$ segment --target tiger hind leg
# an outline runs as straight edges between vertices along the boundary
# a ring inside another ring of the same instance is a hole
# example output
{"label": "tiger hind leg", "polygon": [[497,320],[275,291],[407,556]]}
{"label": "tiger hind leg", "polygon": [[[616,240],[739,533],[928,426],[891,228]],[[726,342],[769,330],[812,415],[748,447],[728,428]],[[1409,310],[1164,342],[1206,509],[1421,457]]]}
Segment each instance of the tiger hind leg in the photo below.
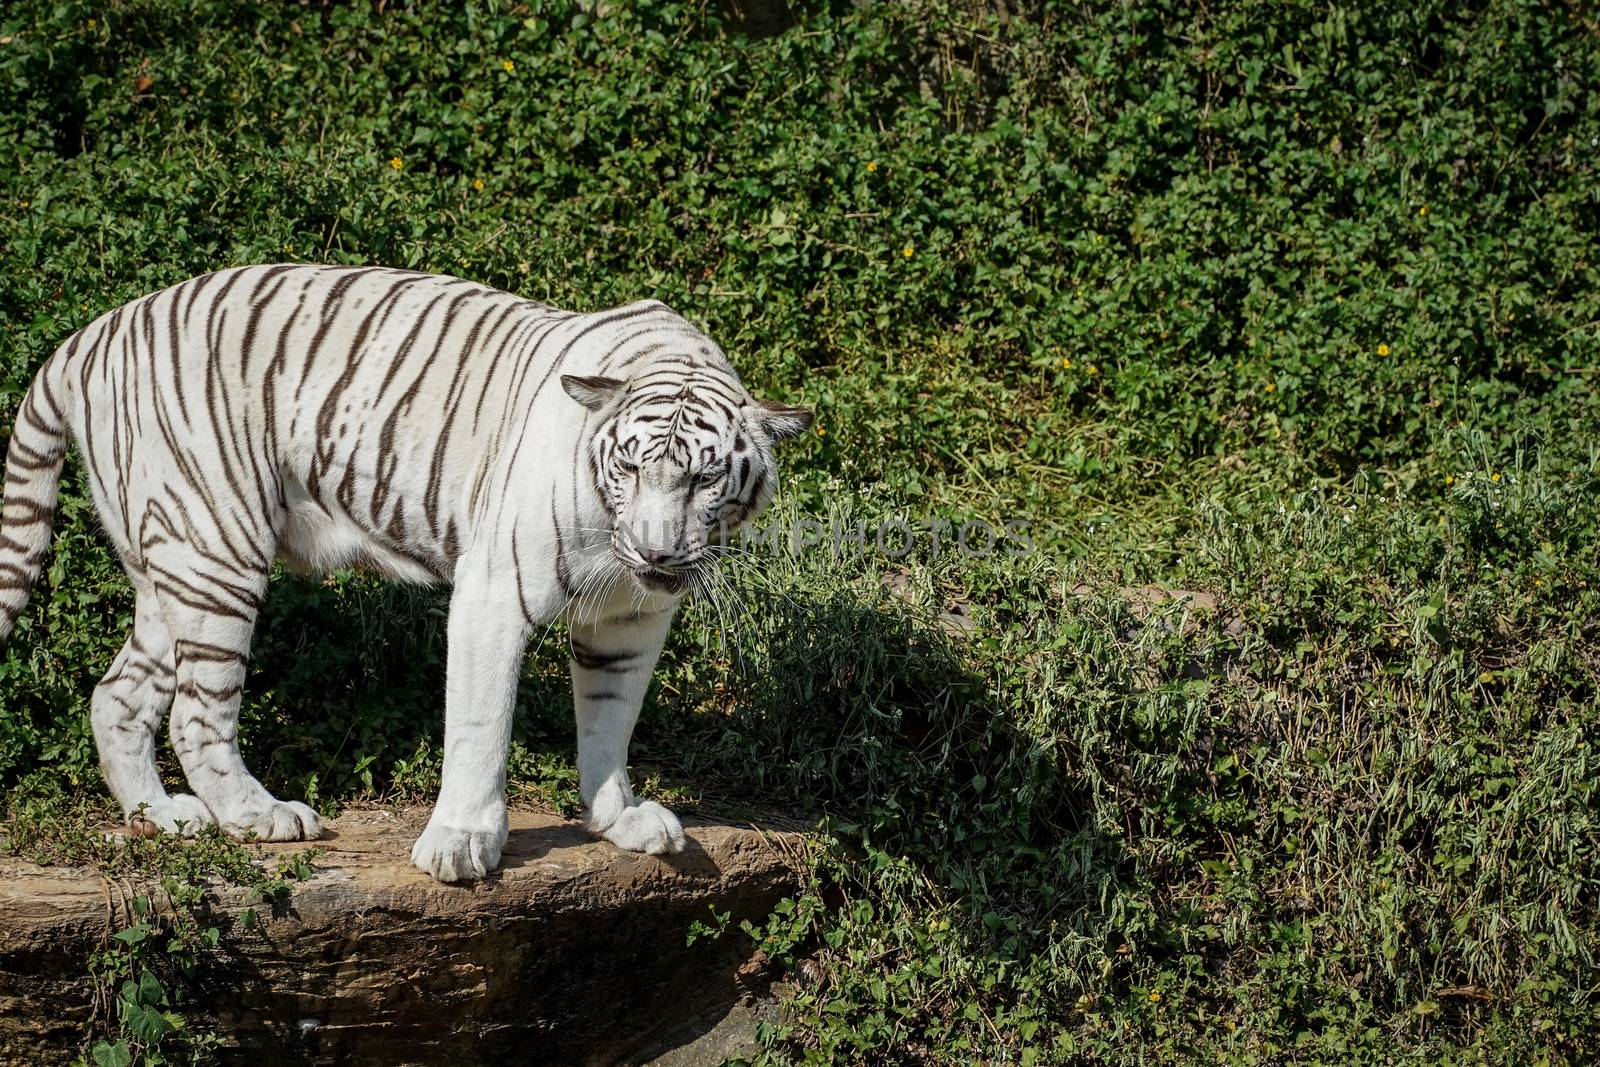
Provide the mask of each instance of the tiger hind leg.
{"label": "tiger hind leg", "polygon": [[147,833],[159,831],[189,834],[216,821],[198,797],[186,794],[167,795],[154,759],[158,729],[171,703],[176,683],[173,649],[154,591],[148,581],[134,576],[137,593],[134,627],[123,647],[91,697],[92,721],[103,776],[132,828]]}
{"label": "tiger hind leg", "polygon": [[176,684],[169,725],[172,743],[191,788],[229,834],[269,841],[316,839],[322,833],[317,815],[307,804],[276,800],[245,767],[238,745],[239,710],[257,608],[267,585],[267,562],[254,566],[224,564],[225,555],[187,550],[152,568],[174,651]]}

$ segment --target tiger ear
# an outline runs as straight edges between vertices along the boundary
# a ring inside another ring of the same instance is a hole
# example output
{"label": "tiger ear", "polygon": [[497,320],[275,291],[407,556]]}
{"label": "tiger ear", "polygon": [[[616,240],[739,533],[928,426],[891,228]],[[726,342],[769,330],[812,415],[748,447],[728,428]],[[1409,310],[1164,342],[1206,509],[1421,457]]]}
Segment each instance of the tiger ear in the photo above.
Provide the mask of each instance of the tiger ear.
{"label": "tiger ear", "polygon": [[773,441],[781,441],[801,435],[813,422],[813,413],[809,410],[773,402],[761,401],[753,405],[750,410],[753,419],[768,435]]}
{"label": "tiger ear", "polygon": [[561,382],[564,389],[570,397],[591,411],[599,412],[607,405],[625,383],[621,380],[605,377],[590,377],[570,375],[561,375]]}

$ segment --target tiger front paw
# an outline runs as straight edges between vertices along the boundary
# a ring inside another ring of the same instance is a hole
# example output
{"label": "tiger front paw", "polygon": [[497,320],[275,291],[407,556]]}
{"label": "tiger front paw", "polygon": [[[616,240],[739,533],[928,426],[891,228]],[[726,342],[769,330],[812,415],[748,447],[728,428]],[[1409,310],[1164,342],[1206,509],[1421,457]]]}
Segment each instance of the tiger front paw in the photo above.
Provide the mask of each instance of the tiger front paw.
{"label": "tiger front paw", "polygon": [[447,883],[470,881],[482,878],[499,866],[503,847],[508,835],[505,829],[487,830],[468,830],[431,822],[414,844],[411,854],[412,864],[438,881]]}
{"label": "tiger front paw", "polygon": [[643,801],[623,808],[611,824],[599,832],[602,837],[624,850],[656,855],[681,853],[685,846],[685,835],[679,819],[668,809],[652,801]]}

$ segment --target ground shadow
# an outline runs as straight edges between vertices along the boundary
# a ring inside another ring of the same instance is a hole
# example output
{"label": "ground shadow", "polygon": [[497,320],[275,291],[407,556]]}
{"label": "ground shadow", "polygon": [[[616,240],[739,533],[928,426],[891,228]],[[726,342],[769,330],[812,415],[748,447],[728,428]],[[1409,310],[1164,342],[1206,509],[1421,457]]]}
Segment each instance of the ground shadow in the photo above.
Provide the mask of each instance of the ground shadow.
{"label": "ground shadow", "polygon": [[579,824],[574,822],[548,826],[513,829],[502,852],[501,870],[515,869],[535,860],[547,858],[554,852],[591,845],[595,839]]}
{"label": "ground shadow", "polygon": [[[700,690],[681,694],[686,703],[717,704],[727,709],[725,717],[705,717],[695,738],[678,746],[686,763],[666,771],[699,782],[726,781],[722,795],[746,791],[764,803],[827,818],[831,831],[859,854],[867,845],[910,863],[941,900],[967,901],[971,932],[1000,951],[1025,954],[1036,947],[1022,931],[1058,930],[1100,942],[1113,954],[1119,937],[1105,906],[1135,875],[1124,837],[1095,829],[1090,789],[1053,747],[1017,727],[1028,695],[997,689],[995,679],[974,673],[967,643],[986,637],[964,614],[954,618],[944,605],[923,612],[891,596],[874,605],[849,594],[800,601],[778,596],[743,618],[747,648],[730,655],[730,676],[710,676]],[[835,886],[834,900],[867,896],[867,886]]]}

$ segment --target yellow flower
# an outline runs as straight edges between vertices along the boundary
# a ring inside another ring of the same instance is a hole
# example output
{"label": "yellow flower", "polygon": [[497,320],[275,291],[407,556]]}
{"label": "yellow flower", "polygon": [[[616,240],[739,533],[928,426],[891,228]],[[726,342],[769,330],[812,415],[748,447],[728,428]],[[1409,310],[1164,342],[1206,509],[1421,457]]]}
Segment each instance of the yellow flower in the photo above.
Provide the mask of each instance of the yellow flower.
{"label": "yellow flower", "polygon": [[909,258],[913,256],[915,251],[914,246],[908,245],[903,248],[902,253],[904,257]]}
{"label": "yellow flower", "polygon": [[878,169],[878,163],[875,161],[869,161],[866,165],[866,170],[870,173],[875,173]]}
{"label": "yellow flower", "polygon": [[474,180],[472,184],[475,190],[482,191],[485,187],[485,182],[480,178]]}
{"label": "yellow flower", "polygon": [[87,29],[92,29],[96,28],[97,24],[97,20],[93,18],[89,18],[86,23]]}
{"label": "yellow flower", "polygon": [[390,166],[397,171],[401,170],[403,166],[403,161],[401,157],[396,156],[390,159]]}
{"label": "yellow flower", "polygon": [[1272,382],[1268,382],[1264,387],[1264,391],[1268,393],[1272,393],[1276,391],[1276,385]]}
{"label": "yellow flower", "polygon": [[1071,369],[1072,363],[1070,359],[1062,359],[1062,365],[1063,369]]}
{"label": "yellow flower", "polygon": [[1159,1002],[1161,999],[1161,995],[1159,991],[1152,990],[1149,994],[1149,998],[1151,1002]]}
{"label": "yellow flower", "polygon": [[1425,217],[1428,213],[1428,208],[1425,204],[1419,208],[1418,212],[1419,216]]}
{"label": "yellow flower", "polygon": [[514,61],[507,59],[502,62],[502,69],[508,73],[514,71],[515,67]]}
{"label": "yellow flower", "polygon": [[23,208],[29,208],[30,202],[26,200],[19,201],[19,206]]}
{"label": "yellow flower", "polygon": [[1085,373],[1091,376],[1097,375],[1099,372],[1097,365],[1091,363],[1086,366]]}
{"label": "yellow flower", "polygon": [[1492,482],[1497,482],[1501,481],[1501,474],[1498,472],[1493,472],[1490,477]]}
{"label": "yellow flower", "polygon": [[1386,343],[1381,343],[1377,346],[1376,353],[1381,357],[1385,357],[1389,355],[1390,349]]}
{"label": "yellow flower", "polygon": [[1452,486],[1455,480],[1453,475],[1446,475],[1443,483],[1447,486]]}
{"label": "yellow flower", "polygon": [[825,430],[823,426],[818,425],[815,431],[818,437],[825,436]]}

